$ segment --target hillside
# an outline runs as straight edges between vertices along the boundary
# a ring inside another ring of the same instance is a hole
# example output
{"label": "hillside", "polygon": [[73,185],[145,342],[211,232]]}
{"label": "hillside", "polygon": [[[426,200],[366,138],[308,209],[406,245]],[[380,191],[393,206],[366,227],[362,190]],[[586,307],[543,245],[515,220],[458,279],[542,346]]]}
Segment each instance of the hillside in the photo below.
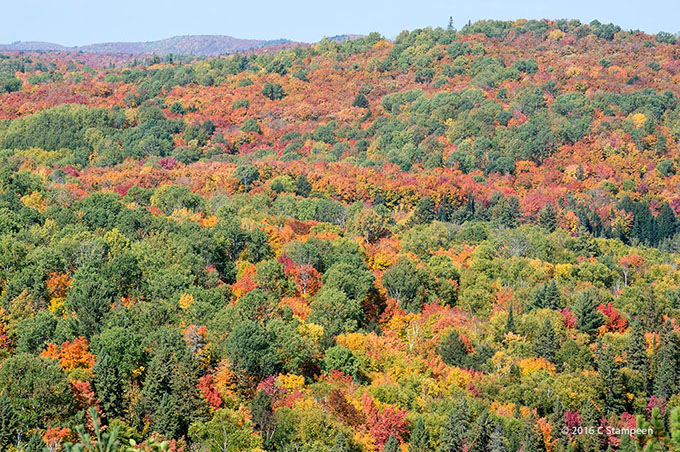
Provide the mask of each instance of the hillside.
{"label": "hillside", "polygon": [[147,55],[155,54],[161,56],[170,54],[181,55],[214,56],[233,53],[239,51],[263,48],[285,44],[291,44],[291,41],[283,39],[270,41],[250,39],[241,39],[223,35],[187,35],[173,37],[156,41],[142,42],[118,42],[98,43],[82,46],[70,47],[44,42],[18,42],[10,44],[0,45],[0,51],[53,51],[57,50],[78,52],[95,53]]}
{"label": "hillside", "polygon": [[670,32],[651,35],[598,21],[479,21],[460,30],[431,28],[403,31],[393,42],[376,33],[351,39],[329,38],[312,45],[208,58],[147,56],[126,60],[114,55],[61,52],[0,55],[0,427],[0,451],[68,450],[67,442],[84,443],[77,426],[92,429],[92,415],[119,438],[108,450],[369,452],[510,451],[680,451],[680,97],[680,44]]}

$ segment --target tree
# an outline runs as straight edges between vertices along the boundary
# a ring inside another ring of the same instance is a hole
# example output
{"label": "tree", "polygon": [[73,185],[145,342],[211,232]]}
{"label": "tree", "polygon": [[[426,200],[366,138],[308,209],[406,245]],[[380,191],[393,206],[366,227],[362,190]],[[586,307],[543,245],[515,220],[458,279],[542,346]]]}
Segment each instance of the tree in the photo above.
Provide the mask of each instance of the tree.
{"label": "tree", "polygon": [[240,130],[243,132],[247,132],[261,134],[262,132],[261,128],[258,122],[253,118],[249,118],[245,120],[241,126]]}
{"label": "tree", "polygon": [[549,284],[540,286],[535,290],[532,300],[532,307],[539,308],[558,309],[563,307],[561,293],[557,287],[555,280],[553,279]]}
{"label": "tree", "polygon": [[648,376],[648,357],[646,352],[647,344],[645,339],[643,325],[639,318],[635,318],[632,323],[628,346],[626,350],[626,359],[630,368],[639,372],[646,380]]}
{"label": "tree", "polygon": [[58,361],[41,357],[35,357],[21,353],[6,359],[0,368],[0,391],[16,414],[24,429],[37,426],[44,427],[50,422],[66,420],[75,412],[75,402],[68,377],[63,371]]}
{"label": "tree", "polygon": [[98,332],[103,322],[105,316],[110,310],[115,293],[115,288],[111,280],[109,279],[99,271],[90,267],[85,267],[78,270],[75,274],[73,280],[73,285],[68,294],[66,302],[69,308],[76,312],[78,321],[78,330],[81,335],[88,339]]}
{"label": "tree", "polygon": [[311,309],[309,320],[313,323],[323,326],[325,335],[332,337],[337,335],[356,331],[363,321],[363,310],[360,301],[355,299],[350,299],[342,292],[336,289],[328,288],[319,293],[311,304]]}
{"label": "tree", "polygon": [[328,349],[323,360],[323,367],[326,372],[330,372],[332,370],[341,370],[344,374],[355,377],[359,374],[360,362],[348,348],[340,345],[337,345]]}
{"label": "tree", "polygon": [[552,323],[549,318],[546,317],[537,334],[534,344],[534,351],[537,355],[554,362],[556,355],[560,348],[560,344],[557,340]]}
{"label": "tree", "polygon": [[398,439],[393,435],[390,435],[384,447],[383,452],[398,452],[400,444]]}
{"label": "tree", "polygon": [[490,452],[491,436],[493,426],[487,410],[483,410],[473,425],[470,434],[468,452]]}
{"label": "tree", "polygon": [[235,370],[262,378],[274,374],[279,366],[275,351],[270,340],[262,326],[256,322],[251,320],[244,320],[236,325],[229,335],[225,344],[225,350]]}
{"label": "tree", "polygon": [[658,366],[654,381],[654,394],[658,397],[662,397],[667,400],[673,395],[678,392],[678,376],[676,371],[678,364],[679,356],[677,336],[675,334],[670,320],[667,320],[661,332],[660,341],[660,345],[657,358]]}
{"label": "tree", "polygon": [[410,221],[414,224],[427,224],[432,222],[435,218],[435,206],[434,202],[431,197],[427,196],[423,196],[418,202],[413,212],[413,215]]}
{"label": "tree", "polygon": [[346,436],[341,432],[336,435],[335,441],[332,450],[331,448],[331,452],[349,452],[349,450]]}
{"label": "tree", "polygon": [[396,299],[402,308],[410,312],[420,312],[423,303],[421,287],[422,286],[417,276],[418,272],[414,264],[409,258],[402,256],[383,274],[382,282],[389,296]]}
{"label": "tree", "polygon": [[490,437],[489,452],[507,452],[508,450],[507,442],[504,434],[502,426],[500,424],[496,424],[492,432]]}
{"label": "tree", "polygon": [[271,100],[277,100],[281,99],[287,95],[280,84],[274,83],[274,84],[267,82],[261,91],[263,95]]}
{"label": "tree", "polygon": [[296,178],[295,183],[295,193],[299,196],[308,197],[312,190],[312,187],[307,178],[306,174],[302,173]]}
{"label": "tree", "polygon": [[598,303],[591,291],[584,291],[578,295],[573,307],[573,312],[577,319],[577,328],[581,331],[593,337],[599,328],[604,322],[603,316],[597,308]]}
{"label": "tree", "polygon": [[120,377],[117,366],[109,356],[108,354],[100,354],[92,370],[94,376],[94,387],[97,398],[101,403],[102,408],[108,419],[112,419],[120,415],[123,405],[123,381]]}
{"label": "tree", "polygon": [[426,428],[422,417],[419,417],[413,429],[411,430],[409,446],[409,451],[416,452],[426,452],[430,451],[430,437],[428,432]]}
{"label": "tree", "polygon": [[615,357],[609,344],[603,349],[602,344],[599,344],[600,351],[599,358],[597,362],[598,372],[603,382],[604,392],[603,401],[607,411],[612,411],[618,414],[623,410],[624,391],[621,374],[616,363]]}
{"label": "tree", "polygon": [[461,367],[465,366],[467,363],[468,352],[466,344],[461,339],[457,331],[453,330],[442,340],[437,349],[437,350],[445,364]]}
{"label": "tree", "polygon": [[94,437],[85,432],[84,426],[80,425],[75,428],[81,442],[76,444],[68,443],[65,446],[65,452],[116,452],[118,449],[118,439],[119,431],[117,427],[107,430],[103,430],[100,426],[99,419],[95,408],[90,408],[88,411],[91,421]]}
{"label": "tree", "polygon": [[188,436],[194,444],[198,445],[202,450],[206,450],[210,452],[232,452],[256,450],[262,446],[260,436],[252,434],[252,427],[250,422],[242,413],[233,411],[228,409],[221,409],[216,411],[212,419],[206,422],[198,422],[191,425]]}
{"label": "tree", "polygon": [[552,204],[548,204],[539,211],[538,220],[538,224],[546,229],[550,232],[552,232],[556,229],[557,225],[557,214]]}
{"label": "tree", "polygon": [[256,428],[260,431],[265,445],[270,443],[276,430],[276,422],[273,410],[272,409],[272,398],[262,390],[259,390],[250,403],[250,409],[255,429]]}
{"label": "tree", "polygon": [[469,432],[470,425],[469,421],[470,417],[467,401],[463,396],[450,412],[442,429],[440,440],[440,452],[462,452],[464,449],[464,445]]}
{"label": "tree", "polygon": [[512,305],[510,305],[508,309],[508,313],[507,315],[505,327],[505,331],[506,333],[510,332],[514,333],[516,328],[513,311]]}
{"label": "tree", "polygon": [[352,104],[352,106],[364,109],[368,109],[370,105],[366,97],[363,93],[358,93],[354,100]]}
{"label": "tree", "polygon": [[11,405],[7,397],[3,395],[0,395],[0,450],[8,450],[9,446],[16,443],[17,437],[21,432],[20,422],[18,417]]}
{"label": "tree", "polygon": [[246,165],[241,165],[236,168],[235,176],[239,181],[241,185],[245,191],[249,191],[253,182],[259,180],[260,176],[259,170],[252,164]]}

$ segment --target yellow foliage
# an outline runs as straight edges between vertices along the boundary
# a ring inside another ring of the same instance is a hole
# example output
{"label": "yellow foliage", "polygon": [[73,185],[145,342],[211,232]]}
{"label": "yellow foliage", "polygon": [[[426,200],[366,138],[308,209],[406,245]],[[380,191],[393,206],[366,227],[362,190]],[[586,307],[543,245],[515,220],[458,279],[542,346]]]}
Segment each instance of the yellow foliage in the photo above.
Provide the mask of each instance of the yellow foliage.
{"label": "yellow foliage", "polygon": [[466,388],[472,379],[472,374],[468,371],[455,367],[451,368],[446,376],[446,381],[447,385],[451,386],[455,386],[459,388]]}
{"label": "yellow foliage", "polygon": [[523,359],[518,362],[522,375],[526,376],[542,370],[544,370],[551,374],[555,374],[555,366],[551,363],[543,358],[531,357]]}
{"label": "yellow foliage", "polygon": [[39,191],[35,191],[31,193],[23,196],[19,199],[24,205],[28,207],[40,211],[38,212],[43,212],[47,207],[44,200],[42,196]]}
{"label": "yellow foliage", "polygon": [[180,296],[179,303],[180,308],[184,310],[188,309],[192,304],[194,302],[194,298],[193,295],[184,293]]}
{"label": "yellow foliage", "polygon": [[561,40],[565,35],[561,30],[557,29],[554,29],[548,36],[548,37],[550,40],[557,41]]}
{"label": "yellow foliage", "polygon": [[575,66],[570,66],[565,72],[566,76],[570,78],[579,76],[582,72],[582,68]]}
{"label": "yellow foliage", "polygon": [[353,439],[356,444],[360,446],[360,450],[367,452],[375,452],[378,450],[372,437],[369,432],[365,431],[360,431],[356,430],[354,434]]}
{"label": "yellow foliage", "polygon": [[280,374],[277,378],[277,384],[291,391],[295,390],[299,390],[303,388],[305,383],[303,376],[292,374]]}
{"label": "yellow foliage", "polygon": [[322,326],[311,323],[301,323],[297,328],[297,332],[301,335],[309,338],[316,342],[317,342],[321,339],[324,330]]}
{"label": "yellow foliage", "polygon": [[364,335],[360,333],[347,333],[349,334],[338,335],[336,339],[338,344],[343,346],[353,351],[362,350],[364,345]]}
{"label": "yellow foliage", "polygon": [[645,115],[641,113],[637,113],[633,115],[632,114],[632,119],[636,127],[639,128],[643,126],[647,119]]}
{"label": "yellow foliage", "polygon": [[219,219],[215,216],[208,216],[202,220],[202,226],[205,227],[209,227],[207,228],[213,227],[217,224],[218,220]]}
{"label": "yellow foliage", "polygon": [[56,297],[51,299],[48,307],[49,312],[55,313],[61,315],[65,315],[66,311],[64,303],[64,299],[60,297]]}
{"label": "yellow foliage", "polygon": [[493,401],[489,410],[499,416],[506,417],[514,417],[516,405],[513,403],[502,404],[501,402]]}
{"label": "yellow foliage", "polygon": [[109,245],[114,255],[119,252],[130,248],[131,243],[129,239],[121,233],[116,227],[105,233],[103,238]]}
{"label": "yellow foliage", "polygon": [[571,273],[572,265],[573,264],[556,264],[554,270],[554,274],[556,278],[563,279],[568,279]]}

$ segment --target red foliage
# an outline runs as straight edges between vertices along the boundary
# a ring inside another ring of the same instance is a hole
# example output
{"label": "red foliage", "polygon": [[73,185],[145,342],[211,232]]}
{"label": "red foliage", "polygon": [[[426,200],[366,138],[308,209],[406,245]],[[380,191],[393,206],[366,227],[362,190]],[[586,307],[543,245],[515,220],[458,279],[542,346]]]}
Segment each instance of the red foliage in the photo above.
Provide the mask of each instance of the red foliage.
{"label": "red foliage", "polygon": [[408,434],[408,420],[406,420],[407,411],[397,409],[391,406],[386,406],[381,412],[377,407],[372,397],[365,391],[361,401],[363,410],[366,417],[366,423],[369,432],[376,444],[379,450],[383,449],[386,442],[392,434],[401,442],[403,442],[405,435]]}
{"label": "red foliage", "polygon": [[302,296],[310,296],[315,294],[321,287],[321,276],[317,270],[312,265],[297,265],[289,272],[296,285],[298,293]]}
{"label": "red foliage", "polygon": [[327,398],[326,405],[333,414],[350,427],[356,427],[365,422],[365,418],[363,414],[356,409],[352,404],[348,402],[343,392],[337,389],[333,389],[329,394]]}
{"label": "red foliage", "polygon": [[575,328],[575,327],[577,323],[577,319],[575,315],[567,308],[566,307],[561,309],[558,311],[562,314],[565,324],[565,326],[569,328]]}
{"label": "red foliage", "polygon": [[606,305],[600,304],[597,309],[604,315],[606,319],[604,327],[605,331],[614,332],[624,332],[627,326],[627,322],[613,306],[611,302]]}
{"label": "red foliage", "polygon": [[214,387],[212,381],[212,375],[208,374],[199,379],[197,386],[208,405],[217,410],[222,404],[222,399],[220,394]]}

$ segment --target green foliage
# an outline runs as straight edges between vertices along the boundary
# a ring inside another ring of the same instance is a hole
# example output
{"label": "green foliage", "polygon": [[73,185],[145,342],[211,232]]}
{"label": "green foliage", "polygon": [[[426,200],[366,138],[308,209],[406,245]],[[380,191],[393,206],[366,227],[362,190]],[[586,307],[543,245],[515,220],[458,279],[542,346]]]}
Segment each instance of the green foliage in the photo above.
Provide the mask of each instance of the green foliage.
{"label": "green foliage", "polygon": [[84,431],[82,424],[75,428],[81,442],[76,444],[68,443],[64,446],[67,452],[114,452],[118,450],[118,429],[115,428],[110,431],[103,431],[100,424],[95,408],[90,408],[88,412],[92,422],[92,429],[94,437]]}
{"label": "green foliage", "polygon": [[466,365],[468,357],[467,345],[460,339],[460,335],[454,330],[448,334],[445,338],[439,345],[437,350],[445,364],[461,367]]}
{"label": "green foliage", "polygon": [[[16,415],[23,429],[35,426],[47,426],[49,422],[66,420],[74,413],[75,404],[69,380],[57,361],[41,357],[35,357],[25,354],[16,354],[3,362],[0,368],[0,392]],[[5,403],[4,413],[8,413]]]}
{"label": "green foliage", "polygon": [[287,95],[281,85],[276,83],[274,84],[267,82],[264,86],[262,90],[263,95],[271,100],[277,100],[281,99]]}

